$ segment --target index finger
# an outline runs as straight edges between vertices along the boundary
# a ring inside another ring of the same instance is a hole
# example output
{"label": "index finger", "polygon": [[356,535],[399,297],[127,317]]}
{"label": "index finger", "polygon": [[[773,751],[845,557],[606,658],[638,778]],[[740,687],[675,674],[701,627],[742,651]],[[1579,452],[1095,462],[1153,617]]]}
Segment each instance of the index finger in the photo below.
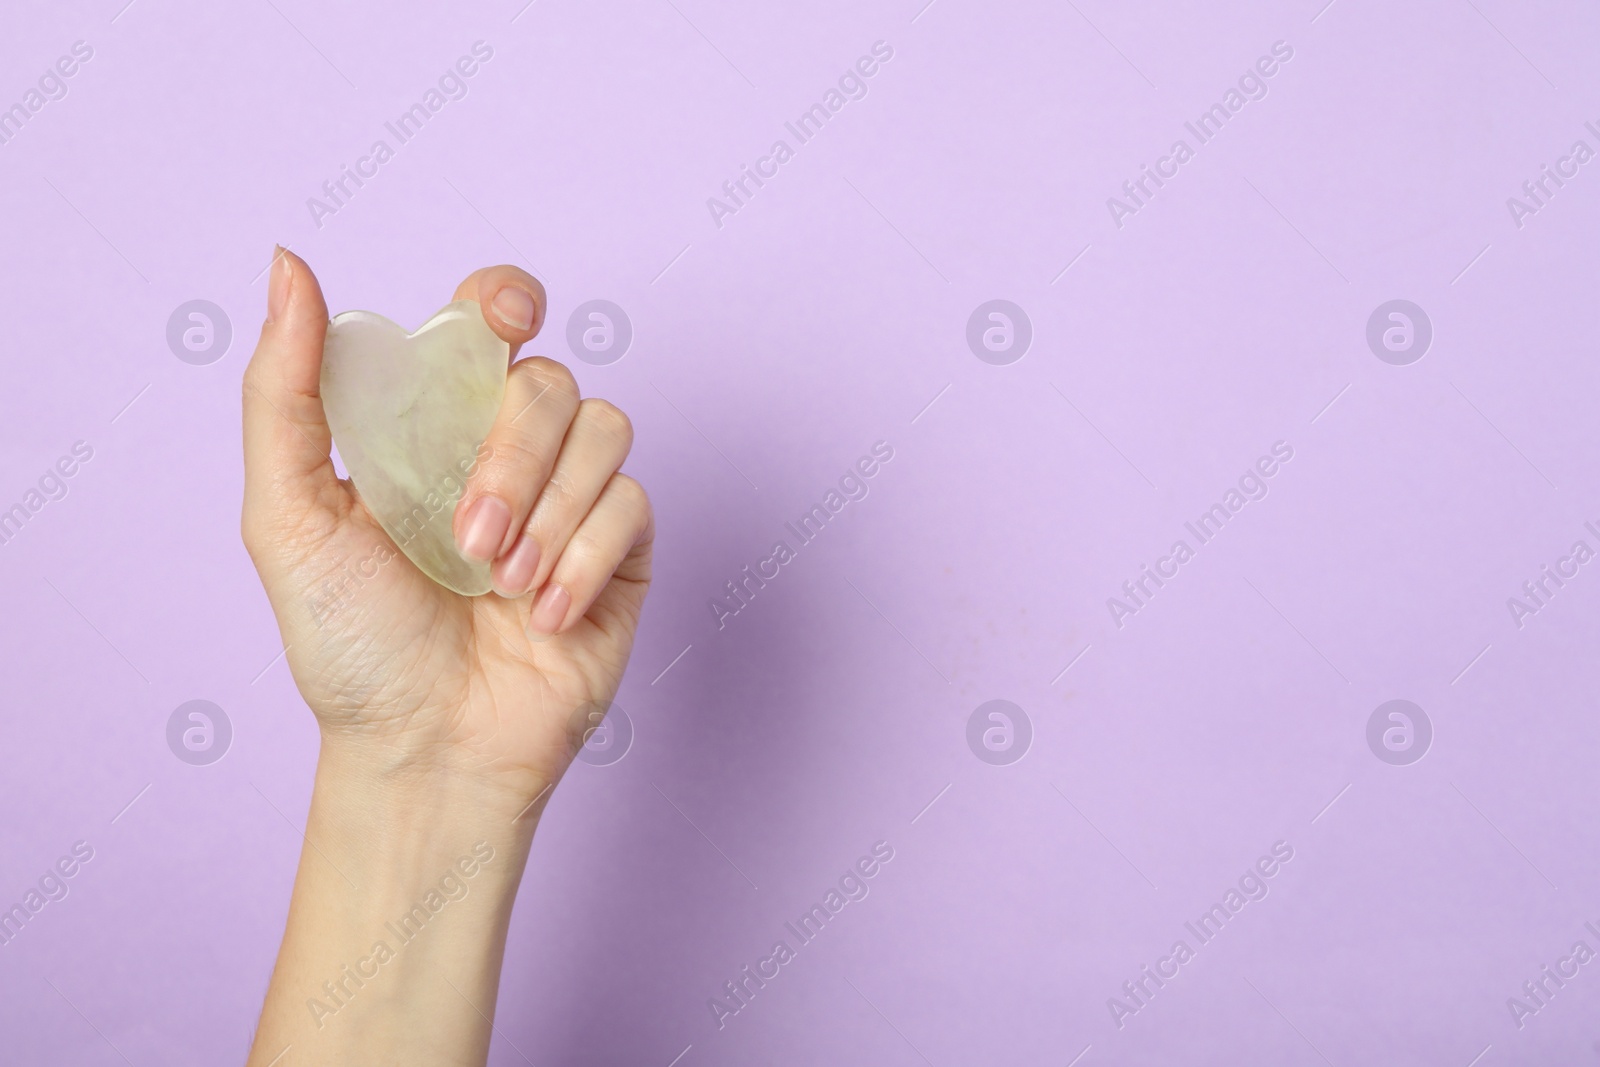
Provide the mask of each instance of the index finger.
{"label": "index finger", "polygon": [[547,301],[543,285],[529,273],[515,266],[503,264],[479,269],[468,276],[458,287],[452,299],[456,301],[475,300],[479,302],[486,322],[500,338],[510,343],[510,355],[514,360],[521,344],[535,337],[544,323]]}

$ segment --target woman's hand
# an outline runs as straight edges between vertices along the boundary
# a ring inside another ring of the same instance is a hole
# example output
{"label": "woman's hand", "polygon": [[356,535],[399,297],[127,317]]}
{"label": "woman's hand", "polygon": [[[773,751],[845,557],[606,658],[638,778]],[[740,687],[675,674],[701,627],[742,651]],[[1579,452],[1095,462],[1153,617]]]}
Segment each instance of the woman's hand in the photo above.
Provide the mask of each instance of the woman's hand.
{"label": "woman's hand", "polygon": [[[454,533],[464,553],[492,563],[496,592],[470,599],[437,585],[400,553],[349,482],[336,478],[319,383],[328,312],[316,279],[300,258],[280,251],[270,270],[267,322],[244,378],[245,497],[241,532],[276,614],[292,674],[321,727],[322,747],[286,929],[251,1054],[252,1067],[298,1064],[480,1066],[487,1056],[509,917],[543,802],[619,686],[650,579],[653,526],[649,502],[637,482],[617,472],[632,444],[629,421],[609,403],[580,399],[572,377],[560,364],[536,357],[511,364],[503,404],[454,516]],[[454,299],[478,299],[488,324],[515,349],[537,334],[546,310],[543,287],[520,269],[502,266],[478,271],[463,282]]]}
{"label": "woman's hand", "polygon": [[[397,550],[349,481],[338,479],[330,458],[331,438],[319,393],[322,351],[329,315],[318,282],[303,260],[282,250],[270,270],[267,321],[243,380],[245,479],[242,535],[274,609],[296,684],[320,722],[325,751],[384,780],[441,778],[482,787],[514,813],[545,797],[619,686],[651,575],[652,512],[639,483],[618,471],[632,444],[627,416],[604,400],[581,400],[573,377],[562,365],[538,356],[511,364],[503,405],[453,519],[457,543],[467,557],[493,561],[494,594],[466,598],[434,583]],[[480,269],[460,284],[453,300],[479,300],[487,323],[516,353],[542,326],[546,304],[542,284],[514,266]]]}

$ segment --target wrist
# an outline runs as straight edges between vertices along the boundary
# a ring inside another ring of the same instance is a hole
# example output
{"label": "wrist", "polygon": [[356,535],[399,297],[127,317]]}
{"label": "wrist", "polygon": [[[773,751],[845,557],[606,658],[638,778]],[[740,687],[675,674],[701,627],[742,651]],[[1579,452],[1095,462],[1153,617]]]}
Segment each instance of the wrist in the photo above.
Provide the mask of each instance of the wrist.
{"label": "wrist", "polygon": [[510,775],[477,765],[470,756],[457,752],[427,753],[366,738],[354,739],[324,730],[318,758],[313,804],[328,808],[361,832],[377,832],[381,838],[458,836],[476,830],[489,833],[497,839],[531,836],[554,785],[529,774]]}
{"label": "wrist", "polygon": [[325,743],[320,756],[306,831],[307,841],[336,871],[344,887],[358,887],[364,905],[406,906],[437,888],[449,899],[459,881],[475,894],[474,909],[494,898],[509,906],[519,884],[539,816],[549,792],[531,802],[502,787],[474,775],[445,768],[408,763],[396,768],[372,760],[368,753]]}

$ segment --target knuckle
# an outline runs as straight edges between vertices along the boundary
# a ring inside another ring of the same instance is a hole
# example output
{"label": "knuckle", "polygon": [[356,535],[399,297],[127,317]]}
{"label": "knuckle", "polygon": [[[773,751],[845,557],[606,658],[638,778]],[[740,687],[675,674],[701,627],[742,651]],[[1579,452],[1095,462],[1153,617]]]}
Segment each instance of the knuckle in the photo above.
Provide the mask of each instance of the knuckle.
{"label": "knuckle", "polygon": [[248,506],[242,510],[240,525],[240,532],[241,540],[247,552],[254,561],[257,555],[257,547],[264,542],[258,528],[258,522]]}
{"label": "knuckle", "polygon": [[518,382],[518,388],[527,394],[527,403],[541,397],[540,403],[548,401],[570,409],[578,404],[580,392],[576,379],[566,367],[559,363],[544,357],[533,357],[518,362],[512,366],[512,378]]}
{"label": "knuckle", "polygon": [[570,474],[558,469],[551,473],[542,490],[541,510],[557,515],[565,514],[575,509],[579,498],[577,488]]}
{"label": "knuckle", "polygon": [[252,395],[261,393],[258,380],[261,372],[257,368],[257,361],[252,358],[241,377],[241,396],[243,404],[248,407],[252,401]]}
{"label": "knuckle", "polygon": [[632,510],[648,512],[651,506],[648,495],[642,484],[630,476],[619,472],[612,477],[612,486],[624,505]]}
{"label": "knuckle", "polygon": [[596,431],[608,439],[619,442],[626,448],[631,447],[633,436],[633,427],[630,419],[620,408],[608,401],[596,398],[589,398],[581,402],[579,409],[579,417],[585,420]]}
{"label": "knuckle", "polygon": [[579,529],[569,540],[562,553],[563,560],[571,571],[585,571],[600,561],[602,555],[600,546],[593,534]]}
{"label": "knuckle", "polygon": [[531,441],[515,433],[498,434],[492,441],[489,453],[468,483],[473,487],[484,486],[500,487],[515,486],[530,472],[542,469],[545,460],[531,447]]}
{"label": "knuckle", "polygon": [[652,505],[647,492],[637,480],[627,475],[619,473],[614,476],[615,489],[622,497],[625,506],[632,513],[636,527],[635,544],[647,544],[653,541],[655,533],[655,522]]}

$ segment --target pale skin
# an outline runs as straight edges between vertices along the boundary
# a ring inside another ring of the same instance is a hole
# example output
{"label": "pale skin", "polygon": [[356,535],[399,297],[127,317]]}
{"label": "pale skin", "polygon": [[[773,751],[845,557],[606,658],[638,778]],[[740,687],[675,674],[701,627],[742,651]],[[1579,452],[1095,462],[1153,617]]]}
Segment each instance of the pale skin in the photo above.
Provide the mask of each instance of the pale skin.
{"label": "pale skin", "polygon": [[[538,281],[514,266],[486,267],[464,280],[451,299],[479,301],[486,320],[512,350],[505,401],[454,515],[453,531],[463,555],[492,562],[494,593],[465,598],[434,583],[396,550],[349,481],[337,478],[318,386],[328,309],[311,269],[294,254],[279,251],[268,275],[268,315],[243,382],[245,485],[242,534],[276,616],[292,676],[320,726],[321,750],[287,925],[248,1063],[252,1067],[307,1065],[482,1065],[487,1057],[510,910],[540,814],[598,710],[608,706],[620,682],[651,576],[652,510],[640,484],[619,471],[633,440],[628,418],[605,401],[581,399],[571,373],[553,360],[516,357],[544,322],[546,294]],[[330,608],[317,595],[330,577],[373,557],[383,561]]]}

